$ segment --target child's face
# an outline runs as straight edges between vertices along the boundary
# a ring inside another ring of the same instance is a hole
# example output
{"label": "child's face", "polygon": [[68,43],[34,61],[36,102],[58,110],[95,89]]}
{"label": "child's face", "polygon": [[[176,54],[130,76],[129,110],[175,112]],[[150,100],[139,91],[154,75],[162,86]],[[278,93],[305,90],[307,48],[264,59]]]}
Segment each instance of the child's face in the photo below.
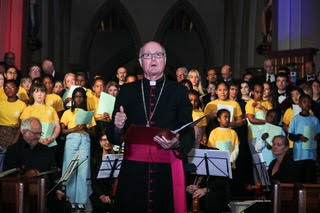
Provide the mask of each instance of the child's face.
{"label": "child's face", "polygon": [[82,87],[85,87],[86,83],[86,80],[84,76],[78,75],[76,78],[76,85],[78,85]]}
{"label": "child's face", "polygon": [[43,81],[43,83],[47,91],[47,92],[51,93],[52,89],[53,91],[53,85],[54,87],[53,83],[50,78],[44,78]]}
{"label": "child's face", "polygon": [[118,95],[118,88],[115,86],[110,86],[108,89],[107,93],[115,97]]}
{"label": "child's face", "polygon": [[270,112],[266,117],[266,122],[269,123],[276,125],[277,125],[276,117],[276,113],[274,112]]}
{"label": "child's face", "polygon": [[35,103],[42,104],[44,104],[45,98],[46,93],[45,92],[40,90],[41,89],[37,89],[33,92],[33,96]]}
{"label": "child's face", "polygon": [[103,92],[105,88],[104,82],[100,80],[97,80],[93,86],[93,89],[95,93],[99,96],[100,96],[101,92]]}
{"label": "child's face", "polygon": [[217,118],[220,127],[225,127],[223,128],[229,127],[230,121],[230,113],[226,112],[224,112],[220,115],[221,116]]}
{"label": "child's face", "polygon": [[253,95],[253,99],[256,101],[260,101],[262,99],[263,89],[260,85],[256,85],[254,86]]}
{"label": "child's face", "polygon": [[9,80],[16,80],[17,78],[17,76],[18,74],[16,69],[12,67],[13,68],[9,68],[5,74],[6,79]]}
{"label": "child's face", "polygon": [[6,84],[4,88],[4,91],[7,97],[10,98],[15,97],[18,91],[18,87],[13,83],[10,82]]}
{"label": "child's face", "polygon": [[235,99],[238,93],[238,87],[233,85],[231,87],[230,85],[229,93],[230,99]]}
{"label": "child's face", "polygon": [[264,89],[263,87],[263,97],[269,97],[270,95],[270,88],[269,84],[265,83],[263,85]]}
{"label": "child's face", "polygon": [[311,102],[309,98],[305,97],[299,100],[299,105],[302,110],[302,111],[306,112],[310,112],[309,111],[311,107]]}
{"label": "child's face", "polygon": [[197,109],[199,105],[199,100],[197,96],[193,94],[189,94],[189,99],[193,107],[193,109]]}
{"label": "child's face", "polygon": [[300,93],[296,90],[295,90],[291,92],[291,97],[294,104],[299,104]]}
{"label": "child's face", "polygon": [[219,100],[227,100],[228,98],[228,87],[227,89],[226,85],[222,84],[219,84],[217,88],[216,93],[217,95]]}
{"label": "child's face", "polygon": [[72,85],[75,85],[75,77],[72,75],[68,75],[65,80],[65,86],[68,90]]}
{"label": "child's face", "polygon": [[83,97],[81,92],[76,92],[74,96],[74,101],[75,107],[77,107],[81,106],[82,102],[83,104],[84,98],[85,97]]}
{"label": "child's face", "polygon": [[54,86],[53,91],[55,94],[60,94],[62,92],[63,88],[63,86],[61,82],[56,82]]}
{"label": "child's face", "polygon": [[249,87],[247,83],[241,83],[240,87],[241,87],[240,91],[242,95],[249,95]]}
{"label": "child's face", "polygon": [[32,83],[33,82],[29,79],[25,79],[27,80],[24,80],[21,84],[22,87],[28,91],[30,90]]}
{"label": "child's face", "polygon": [[312,84],[312,88],[313,94],[319,94],[320,92],[320,86],[318,82],[313,82]]}

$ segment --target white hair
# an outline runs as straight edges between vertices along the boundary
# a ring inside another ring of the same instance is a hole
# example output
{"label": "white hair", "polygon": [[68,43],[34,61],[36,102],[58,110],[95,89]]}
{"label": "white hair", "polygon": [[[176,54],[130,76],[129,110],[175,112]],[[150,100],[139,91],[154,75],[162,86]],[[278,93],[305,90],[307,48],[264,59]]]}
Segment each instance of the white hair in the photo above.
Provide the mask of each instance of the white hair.
{"label": "white hair", "polygon": [[24,130],[28,130],[31,131],[31,123],[35,120],[39,122],[41,126],[41,123],[39,119],[35,117],[31,117],[23,120],[22,121],[20,127],[20,131],[23,132]]}

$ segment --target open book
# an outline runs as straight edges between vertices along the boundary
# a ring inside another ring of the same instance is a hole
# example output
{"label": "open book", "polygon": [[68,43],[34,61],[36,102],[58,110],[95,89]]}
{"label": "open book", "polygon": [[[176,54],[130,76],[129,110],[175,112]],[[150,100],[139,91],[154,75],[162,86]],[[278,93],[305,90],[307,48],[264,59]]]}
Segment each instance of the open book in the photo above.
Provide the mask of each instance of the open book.
{"label": "open book", "polygon": [[124,141],[128,143],[135,141],[135,142],[140,141],[138,142],[143,144],[148,142],[146,141],[153,141],[153,137],[158,136],[163,136],[168,139],[172,139],[176,134],[180,133],[188,128],[192,128],[196,125],[203,119],[207,116],[204,116],[192,122],[190,122],[173,131],[163,128],[152,127],[148,127],[139,125],[131,125],[124,135]]}

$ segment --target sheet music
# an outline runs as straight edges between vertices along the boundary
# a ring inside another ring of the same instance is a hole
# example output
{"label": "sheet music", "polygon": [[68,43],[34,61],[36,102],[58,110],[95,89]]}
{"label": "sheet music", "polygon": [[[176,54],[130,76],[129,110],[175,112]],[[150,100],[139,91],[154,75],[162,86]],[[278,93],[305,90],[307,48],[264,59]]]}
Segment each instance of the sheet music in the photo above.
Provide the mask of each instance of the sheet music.
{"label": "sheet music", "polygon": [[219,150],[203,149],[193,149],[189,152],[188,157],[188,163],[193,164],[195,164],[196,168],[196,174],[199,175],[207,175],[206,171],[206,167],[204,158],[205,154],[206,154],[208,158],[209,174],[211,176],[215,176],[228,177],[232,180],[232,173],[230,160],[230,156],[228,151]]}
{"label": "sheet music", "polygon": [[[108,155],[104,155],[99,172],[97,177],[98,179],[103,178],[110,178],[113,166],[114,166],[115,162],[116,162],[115,169],[112,176],[113,177],[115,178],[118,177],[120,171],[121,165],[123,158],[123,154],[106,154]],[[115,161],[117,160],[117,162]]]}

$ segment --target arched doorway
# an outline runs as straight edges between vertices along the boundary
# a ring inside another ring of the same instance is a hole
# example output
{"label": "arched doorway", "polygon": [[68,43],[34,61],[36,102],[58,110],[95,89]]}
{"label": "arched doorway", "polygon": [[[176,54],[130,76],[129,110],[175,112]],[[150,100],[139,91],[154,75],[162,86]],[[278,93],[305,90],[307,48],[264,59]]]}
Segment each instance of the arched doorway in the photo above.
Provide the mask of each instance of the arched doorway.
{"label": "arched doorway", "polygon": [[175,70],[179,67],[184,66],[189,69],[199,69],[203,80],[205,76],[203,70],[207,67],[210,56],[211,58],[209,47],[208,31],[204,23],[199,15],[192,5],[186,0],[179,0],[171,8],[164,17],[158,28],[157,32],[154,39],[158,41],[165,47],[167,54],[167,71],[170,76],[175,75]]}
{"label": "arched doorway", "polygon": [[133,62],[137,57],[138,50],[141,45],[140,37],[138,31],[134,22],[130,15],[123,5],[118,0],[108,0],[98,11],[92,20],[90,24],[83,42],[82,43],[81,56],[85,69],[90,72],[90,77],[97,75],[103,76],[107,80],[111,80],[114,76],[117,68],[121,66],[127,66],[129,72],[137,66]]}

